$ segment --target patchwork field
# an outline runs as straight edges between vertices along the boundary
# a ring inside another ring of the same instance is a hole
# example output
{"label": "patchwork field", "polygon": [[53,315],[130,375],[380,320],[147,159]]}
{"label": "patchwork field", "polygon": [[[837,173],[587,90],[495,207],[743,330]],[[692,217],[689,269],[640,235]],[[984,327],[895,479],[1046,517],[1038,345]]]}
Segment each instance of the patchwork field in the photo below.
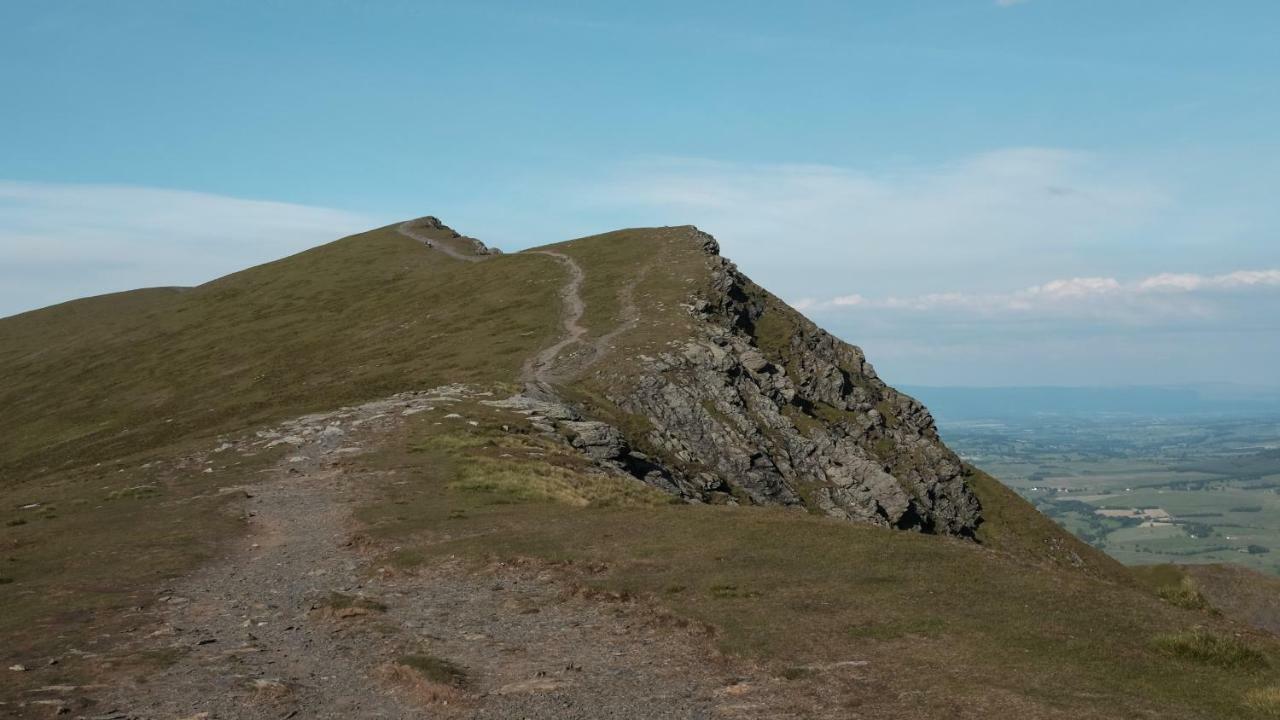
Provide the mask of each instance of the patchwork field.
{"label": "patchwork field", "polygon": [[1280,428],[1274,417],[1153,419],[1117,416],[1085,419],[1057,417],[1019,421],[942,423],[944,436],[964,457],[1002,480],[1078,536],[1126,564],[1185,563],[1232,563],[1280,575]]}

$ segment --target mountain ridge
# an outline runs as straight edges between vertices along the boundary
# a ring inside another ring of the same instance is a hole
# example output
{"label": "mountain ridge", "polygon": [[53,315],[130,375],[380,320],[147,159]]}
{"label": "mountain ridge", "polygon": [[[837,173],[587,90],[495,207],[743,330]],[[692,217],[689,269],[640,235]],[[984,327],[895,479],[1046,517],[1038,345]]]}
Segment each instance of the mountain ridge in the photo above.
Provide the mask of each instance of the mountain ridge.
{"label": "mountain ridge", "polygon": [[[386,708],[402,701],[463,714],[506,711],[547,718],[607,706],[623,716],[662,717],[662,706],[625,703],[661,691],[654,675],[629,673],[618,638],[656,648],[685,675],[665,681],[691,712],[740,717],[952,716],[1101,717],[1156,708],[1170,718],[1251,716],[1243,703],[1267,687],[1258,675],[1166,653],[1208,633],[1255,665],[1279,656],[1273,642],[1200,607],[1182,607],[1139,586],[1124,568],[1065,533],[990,476],[963,464],[941,443],[926,408],[882,383],[860,351],[822,331],[720,258],[714,239],[691,226],[631,229],[468,262],[402,232],[398,222],[180,292],[146,291],[0,319],[0,435],[0,546],[8,550],[0,612],[5,662],[30,669],[0,675],[0,700],[33,715],[51,708],[29,700],[50,692],[68,709],[127,708],[139,717],[179,717],[212,710],[239,717],[342,716],[331,692],[308,681],[307,651],[341,659],[352,670],[338,693]],[[430,686],[421,667],[455,667],[466,679]],[[576,616],[601,629],[569,644],[562,626]],[[431,242],[461,238],[438,220]],[[546,650],[592,658],[593,668],[569,661]]]}

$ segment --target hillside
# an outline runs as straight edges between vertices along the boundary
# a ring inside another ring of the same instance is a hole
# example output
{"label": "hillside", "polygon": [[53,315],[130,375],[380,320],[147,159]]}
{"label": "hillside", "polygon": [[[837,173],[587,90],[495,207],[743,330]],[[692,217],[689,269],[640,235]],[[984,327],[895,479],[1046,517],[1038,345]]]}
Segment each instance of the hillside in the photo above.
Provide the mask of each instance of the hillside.
{"label": "hillside", "polygon": [[881,381],[860,350],[829,335],[740,273],[707,234],[689,226],[625,230],[505,255],[427,218],[370,231],[197,287],[155,289],[91,298],[0,320],[0,549],[0,660],[13,668],[0,679],[0,708],[20,716],[190,717],[404,717],[422,710],[457,717],[1276,717],[1280,650],[1274,637],[1132,580],[1126,570],[1061,530],[989,475],[963,464],[939,438],[926,408]]}

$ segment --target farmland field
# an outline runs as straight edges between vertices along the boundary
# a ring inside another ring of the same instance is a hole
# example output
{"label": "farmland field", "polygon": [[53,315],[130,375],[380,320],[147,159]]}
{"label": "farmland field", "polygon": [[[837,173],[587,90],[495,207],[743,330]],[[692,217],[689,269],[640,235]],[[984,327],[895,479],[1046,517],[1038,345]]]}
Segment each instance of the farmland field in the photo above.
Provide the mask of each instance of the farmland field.
{"label": "farmland field", "polygon": [[1280,420],[1277,416],[1153,418],[1118,415],[1087,417],[1044,416],[1001,420],[939,421],[945,440],[969,461],[1001,479],[1074,534],[1128,564],[1229,562],[1280,575]]}

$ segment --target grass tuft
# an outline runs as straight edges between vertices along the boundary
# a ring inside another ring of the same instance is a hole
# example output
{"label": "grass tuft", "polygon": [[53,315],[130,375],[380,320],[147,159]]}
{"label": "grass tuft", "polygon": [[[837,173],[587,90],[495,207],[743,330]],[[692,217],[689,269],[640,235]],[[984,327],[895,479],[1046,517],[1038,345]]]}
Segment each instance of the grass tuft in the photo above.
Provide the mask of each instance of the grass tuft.
{"label": "grass tuft", "polygon": [[807,679],[813,677],[816,673],[813,668],[801,666],[796,666],[784,669],[781,674],[782,678],[793,681]]}
{"label": "grass tuft", "polygon": [[468,680],[465,670],[448,660],[425,654],[409,654],[399,658],[397,663],[411,669],[428,681],[456,688],[461,688],[466,686]]}
{"label": "grass tuft", "polygon": [[1243,706],[1260,717],[1280,719],[1280,686],[1271,686],[1250,691],[1245,696]]}
{"label": "grass tuft", "polygon": [[1157,650],[1167,655],[1181,659],[1228,669],[1245,670],[1261,670],[1270,666],[1266,655],[1238,638],[1225,634],[1213,632],[1202,627],[1186,631],[1159,635],[1152,641]]}
{"label": "grass tuft", "polygon": [[1157,595],[1174,606],[1186,609],[1201,610],[1209,609],[1210,605],[1206,599],[1199,591],[1190,577],[1183,577],[1177,585],[1158,588]]}

